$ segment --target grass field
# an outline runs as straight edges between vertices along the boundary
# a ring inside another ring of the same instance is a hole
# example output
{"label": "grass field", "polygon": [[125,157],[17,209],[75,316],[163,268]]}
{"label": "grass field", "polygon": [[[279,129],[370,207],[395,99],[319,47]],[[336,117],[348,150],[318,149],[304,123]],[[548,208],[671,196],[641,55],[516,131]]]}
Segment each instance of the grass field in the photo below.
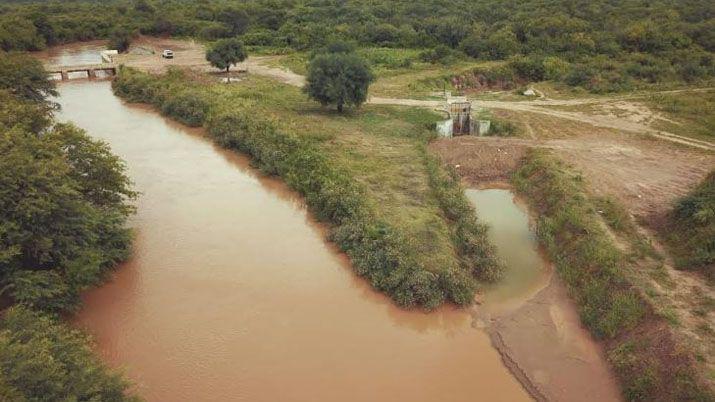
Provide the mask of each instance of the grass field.
{"label": "grass field", "polygon": [[712,141],[715,137],[715,89],[710,91],[656,94],[646,97],[646,103],[655,110],[662,113],[668,120],[658,120],[656,127],[673,133]]}

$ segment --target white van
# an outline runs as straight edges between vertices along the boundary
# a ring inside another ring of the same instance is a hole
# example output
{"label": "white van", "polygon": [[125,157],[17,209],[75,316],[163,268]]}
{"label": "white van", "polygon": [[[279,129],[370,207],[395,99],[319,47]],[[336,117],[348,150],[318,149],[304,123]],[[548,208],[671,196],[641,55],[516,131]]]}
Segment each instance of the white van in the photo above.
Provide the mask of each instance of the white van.
{"label": "white van", "polygon": [[168,50],[167,48],[167,50],[163,50],[162,55],[163,58],[172,59],[173,59],[174,55],[172,50]]}

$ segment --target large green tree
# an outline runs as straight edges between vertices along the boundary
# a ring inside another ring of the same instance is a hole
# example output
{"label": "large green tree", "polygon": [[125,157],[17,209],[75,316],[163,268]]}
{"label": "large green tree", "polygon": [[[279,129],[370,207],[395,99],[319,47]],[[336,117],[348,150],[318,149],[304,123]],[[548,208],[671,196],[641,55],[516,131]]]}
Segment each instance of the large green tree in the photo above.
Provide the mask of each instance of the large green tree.
{"label": "large green tree", "polygon": [[338,52],[340,53],[327,53],[318,55],[312,59],[309,66],[306,85],[304,89],[308,96],[324,105],[336,105],[338,111],[342,112],[345,105],[359,106],[367,100],[368,88],[374,77],[367,63],[355,54]]}
{"label": "large green tree", "polygon": [[39,103],[46,102],[51,103],[47,97],[57,96],[55,85],[49,78],[47,73],[41,63],[35,58],[27,54],[15,53],[7,53],[0,51],[0,90],[4,90],[8,91],[13,95],[26,100]]}
{"label": "large green tree", "polygon": [[206,52],[206,60],[210,62],[215,68],[225,69],[228,74],[230,66],[243,61],[247,58],[247,54],[243,46],[242,42],[234,38],[229,38],[227,39],[220,40]]}

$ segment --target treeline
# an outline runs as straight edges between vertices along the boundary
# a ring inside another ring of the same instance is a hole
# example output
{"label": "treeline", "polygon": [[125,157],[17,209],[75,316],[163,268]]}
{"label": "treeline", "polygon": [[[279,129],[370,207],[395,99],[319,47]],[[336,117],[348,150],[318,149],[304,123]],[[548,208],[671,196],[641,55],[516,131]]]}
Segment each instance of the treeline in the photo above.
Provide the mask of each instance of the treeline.
{"label": "treeline", "polygon": [[26,55],[0,52],[0,191],[0,296],[5,307],[0,322],[0,400],[125,400],[126,383],[117,375],[104,368],[92,355],[85,336],[56,321],[59,313],[72,311],[78,307],[82,291],[101,282],[114,265],[128,256],[131,235],[124,225],[133,208],[127,203],[134,195],[122,161],[111,153],[107,144],[94,140],[74,125],[54,123],[53,114],[58,106],[49,99],[57,92],[40,62]]}
{"label": "treeline", "polygon": [[496,259],[494,249],[487,240],[486,227],[478,221],[463,193],[456,175],[448,175],[433,161],[426,161],[432,190],[452,228],[452,242],[459,260],[455,266],[426,267],[421,256],[415,254],[405,233],[389,222],[379,218],[367,200],[365,189],[347,168],[334,162],[314,136],[306,137],[284,130],[270,117],[243,104],[236,106],[235,97],[220,91],[212,92],[204,84],[192,83],[181,71],[173,70],[163,76],[155,76],[127,68],[121,68],[113,84],[115,94],[131,102],[142,102],[154,105],[165,114],[186,124],[205,127],[212,138],[221,146],[251,155],[255,165],[267,174],[278,175],[294,190],[302,195],[316,217],[330,225],[330,237],[351,259],[354,269],[377,289],[387,294],[400,306],[431,309],[445,302],[466,305],[472,304],[478,280],[490,281],[499,278],[501,266]]}
{"label": "treeline", "polygon": [[57,43],[108,37],[116,30],[155,35],[191,36],[209,40],[240,36],[246,45],[309,50],[337,40],[353,41],[364,47],[424,48],[422,60],[436,62],[459,55],[486,60],[505,60],[515,56],[525,56],[549,71],[526,77],[535,80],[552,77],[568,84],[602,91],[626,89],[635,82],[692,81],[714,77],[715,73],[715,5],[709,0],[663,0],[648,2],[637,0],[610,1],[606,0],[539,0],[526,2],[514,0],[469,0],[417,2],[402,0],[380,1],[352,0],[342,1],[314,0],[310,1],[266,0],[239,1],[223,0],[184,1],[117,0],[106,2],[24,2],[0,6],[0,47],[4,49],[33,50]]}

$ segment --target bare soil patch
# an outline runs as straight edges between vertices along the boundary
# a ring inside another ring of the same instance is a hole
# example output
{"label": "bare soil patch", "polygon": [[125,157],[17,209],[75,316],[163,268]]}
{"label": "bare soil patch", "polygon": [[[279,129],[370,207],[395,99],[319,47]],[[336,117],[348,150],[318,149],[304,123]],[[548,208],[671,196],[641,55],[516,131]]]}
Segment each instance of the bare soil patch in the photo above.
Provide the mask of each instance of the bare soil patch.
{"label": "bare soil patch", "polygon": [[[144,71],[152,73],[163,73],[170,67],[175,67],[200,71],[221,73],[220,71],[210,65],[205,59],[206,48],[200,42],[177,39],[146,37],[142,36],[134,41],[128,53],[119,55],[116,59],[118,63]],[[279,56],[251,56],[245,61],[236,65],[233,70],[245,70],[251,73],[269,77],[293,86],[302,86],[305,78],[286,69],[269,66],[270,61]],[[166,48],[174,51],[174,59],[165,59],[161,57],[161,52]]]}
{"label": "bare soil patch", "polygon": [[702,180],[715,166],[715,153],[670,144],[648,138],[614,133],[607,130],[597,130],[593,132],[570,137],[540,140],[479,137],[468,136],[436,140],[430,148],[443,158],[445,162],[453,166],[459,165],[458,172],[472,184],[499,179],[508,179],[527,147],[543,147],[552,149],[562,158],[582,172],[591,184],[596,194],[613,196],[623,203],[632,215],[650,225],[655,222],[669,210],[673,202]]}
{"label": "bare soil patch", "polygon": [[465,137],[450,139],[440,139],[433,141],[430,145],[430,149],[441,157],[443,161],[457,170],[461,176],[475,186],[485,182],[502,181],[508,181],[511,173],[516,167],[528,146],[531,146],[531,142],[518,140],[480,137]]}

